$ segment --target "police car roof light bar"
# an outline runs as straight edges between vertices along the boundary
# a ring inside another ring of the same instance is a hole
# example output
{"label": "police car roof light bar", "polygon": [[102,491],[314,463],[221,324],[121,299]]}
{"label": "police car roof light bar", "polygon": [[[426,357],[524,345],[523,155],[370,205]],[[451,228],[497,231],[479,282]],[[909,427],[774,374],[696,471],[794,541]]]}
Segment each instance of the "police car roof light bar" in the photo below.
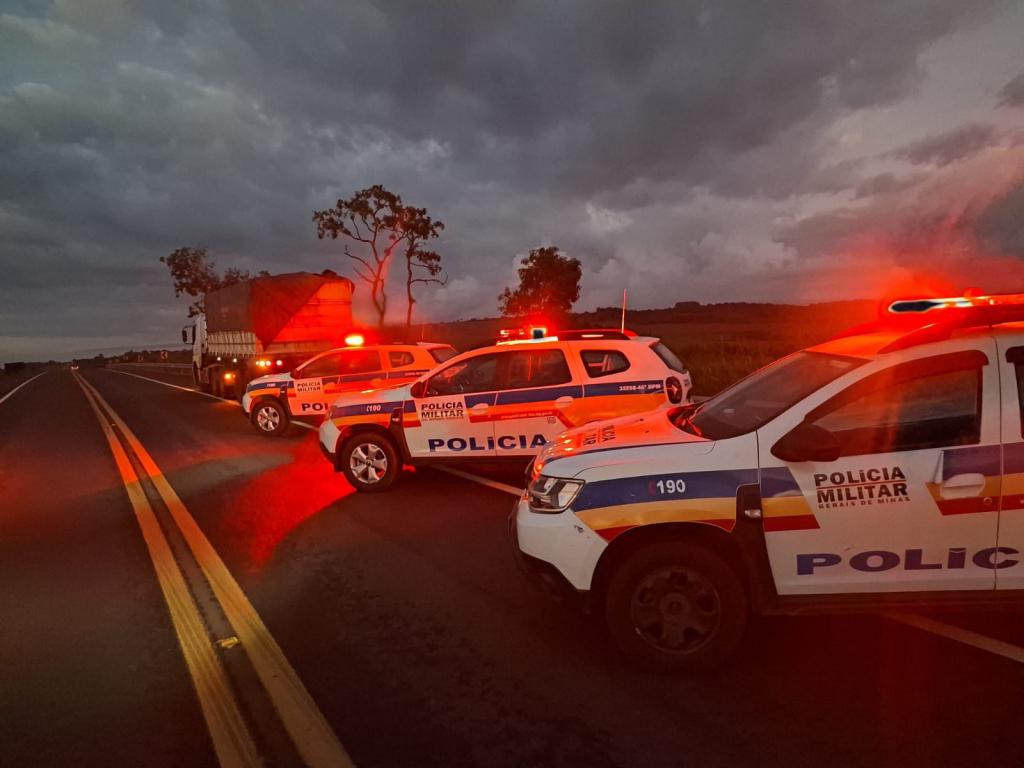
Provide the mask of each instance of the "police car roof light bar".
{"label": "police car roof light bar", "polygon": [[925,298],[903,299],[891,302],[886,309],[892,326],[894,320],[899,327],[908,327],[908,333],[886,345],[878,352],[889,352],[947,338],[956,330],[964,328],[987,326],[1010,322],[1024,321],[1024,294],[1009,294],[979,295],[969,291],[962,296],[947,298]]}
{"label": "police car roof light bar", "polygon": [[993,325],[1009,322],[1024,321],[1024,294],[1001,294],[983,295],[968,291],[963,296],[946,298],[918,297],[899,299],[880,306],[878,320],[851,327],[832,338],[837,339],[865,334],[905,329],[906,333],[881,348],[878,352],[889,352],[947,338],[957,329]]}

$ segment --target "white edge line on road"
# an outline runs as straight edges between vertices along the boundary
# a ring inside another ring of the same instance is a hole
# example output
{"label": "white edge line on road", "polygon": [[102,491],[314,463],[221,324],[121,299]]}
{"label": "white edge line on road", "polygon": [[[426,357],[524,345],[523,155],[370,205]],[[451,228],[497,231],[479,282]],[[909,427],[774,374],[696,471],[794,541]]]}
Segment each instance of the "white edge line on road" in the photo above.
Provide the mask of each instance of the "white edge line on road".
{"label": "white edge line on road", "polygon": [[499,491],[519,497],[523,494],[524,489],[519,489],[507,484],[485,478],[457,469],[445,466],[437,466],[435,468],[448,473],[483,485]]}
{"label": "white edge line on road", "polygon": [[0,399],[0,405],[13,395],[20,389],[48,372],[44,371],[36,375],[18,385]]}
{"label": "white edge line on road", "polygon": [[[233,399],[223,398],[191,388],[178,385],[156,379],[125,371],[107,368],[109,371],[123,375],[131,376],[148,381],[179,390],[203,396],[212,399],[241,407],[241,403]],[[295,420],[291,420],[291,424],[305,429],[318,430],[317,426]]]}
{"label": "white edge line on road", "polygon": [[969,646],[1020,663],[1024,663],[1024,648],[962,628],[922,616],[912,614],[887,612],[883,614],[886,618]]}

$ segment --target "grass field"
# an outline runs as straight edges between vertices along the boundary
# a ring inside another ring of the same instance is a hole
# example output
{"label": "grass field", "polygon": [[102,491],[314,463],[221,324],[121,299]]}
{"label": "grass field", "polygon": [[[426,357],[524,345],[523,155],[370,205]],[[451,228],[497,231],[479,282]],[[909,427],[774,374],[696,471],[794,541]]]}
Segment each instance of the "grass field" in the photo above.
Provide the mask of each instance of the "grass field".
{"label": "grass field", "polygon": [[[687,365],[693,376],[697,395],[710,395],[778,357],[828,339],[844,329],[874,319],[876,308],[874,302],[838,302],[805,306],[762,304],[726,304],[704,305],[688,302],[666,309],[629,311],[626,326],[640,334],[659,337]],[[461,351],[492,343],[501,328],[514,327],[515,323],[506,318],[490,318],[416,326],[424,339],[450,343]],[[595,312],[572,314],[564,326],[573,328],[619,328],[620,317],[618,309],[602,309]]]}

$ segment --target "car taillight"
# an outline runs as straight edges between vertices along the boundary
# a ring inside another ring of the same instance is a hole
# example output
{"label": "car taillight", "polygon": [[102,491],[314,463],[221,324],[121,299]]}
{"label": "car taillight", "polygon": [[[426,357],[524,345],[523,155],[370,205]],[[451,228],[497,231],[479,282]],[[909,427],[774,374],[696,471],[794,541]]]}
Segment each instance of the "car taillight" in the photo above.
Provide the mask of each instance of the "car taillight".
{"label": "car taillight", "polygon": [[665,389],[669,402],[673,404],[678,404],[683,400],[684,391],[682,383],[675,377],[667,377],[665,384]]}

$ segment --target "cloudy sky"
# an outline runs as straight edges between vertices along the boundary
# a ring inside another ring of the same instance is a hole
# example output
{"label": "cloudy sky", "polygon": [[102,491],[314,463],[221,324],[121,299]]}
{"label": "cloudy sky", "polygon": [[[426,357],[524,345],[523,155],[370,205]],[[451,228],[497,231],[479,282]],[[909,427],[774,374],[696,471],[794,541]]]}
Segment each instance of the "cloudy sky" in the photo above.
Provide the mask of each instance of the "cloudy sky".
{"label": "cloudy sky", "polygon": [[580,309],[617,304],[626,286],[633,306],[665,306],[681,300],[809,302],[955,284],[1024,289],[1024,2],[979,0],[603,1],[598,0],[325,2],[4,1],[0,6],[0,360],[81,354],[174,343],[188,304],[175,298],[161,256],[182,245],[206,246],[224,268],[350,272],[338,243],[318,241],[310,214],[363,187],[380,182],[447,224],[439,244],[451,281],[424,294],[416,309],[425,320],[495,315],[499,290],[513,281],[516,260],[537,245],[556,244],[585,265]]}

